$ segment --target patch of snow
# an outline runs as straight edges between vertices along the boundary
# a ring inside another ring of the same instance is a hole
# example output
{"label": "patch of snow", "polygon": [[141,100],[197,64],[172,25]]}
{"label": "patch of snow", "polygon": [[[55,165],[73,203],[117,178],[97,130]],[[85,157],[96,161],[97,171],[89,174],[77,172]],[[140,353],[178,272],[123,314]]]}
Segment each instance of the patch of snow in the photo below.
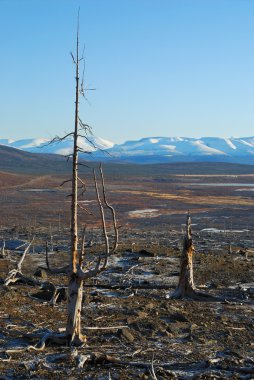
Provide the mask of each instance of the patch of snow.
{"label": "patch of snow", "polygon": [[132,214],[141,213],[147,213],[156,212],[159,210],[157,209],[143,209],[139,210],[136,210],[128,212]]}
{"label": "patch of snow", "polygon": [[160,140],[161,139],[151,138],[150,137],[149,142],[151,142],[153,144],[158,143]]}
{"label": "patch of snow", "polygon": [[20,149],[24,149],[25,150],[27,148],[34,147],[38,147],[45,144],[49,142],[51,140],[44,138],[36,138],[38,139],[33,139],[29,141],[26,142],[28,143],[24,143],[24,145],[19,146]]}
{"label": "patch of snow", "polygon": [[214,148],[212,148],[204,144],[202,140],[198,140],[191,142],[192,145],[197,147],[198,149],[198,150],[202,151],[203,154],[210,155],[215,155],[213,154],[220,155],[225,155],[227,154],[222,151]]}
{"label": "patch of snow", "polygon": [[223,139],[225,140],[225,141],[228,145],[230,147],[235,150],[236,149],[238,148],[232,143],[232,141],[228,138]]}
{"label": "patch of snow", "polygon": [[180,137],[175,137],[170,139],[172,140],[170,141],[184,141],[184,139]]}
{"label": "patch of snow", "polygon": [[171,151],[175,151],[176,150],[176,146],[172,145],[161,145],[162,148],[165,148]]}
{"label": "patch of snow", "polygon": [[69,147],[65,148],[63,148],[57,149],[55,150],[55,154],[62,155],[66,156],[71,154],[73,150],[73,148],[71,147],[67,148]]}
{"label": "patch of snow", "polygon": [[239,141],[243,143],[245,145],[249,146],[250,147],[254,147],[254,144],[251,142],[250,142],[240,139]]}
{"label": "patch of snow", "polygon": [[218,233],[241,233],[250,231],[248,229],[238,230],[222,230],[215,228],[207,228],[203,229],[199,232],[203,232]]}
{"label": "patch of snow", "polygon": [[159,216],[160,214],[156,213],[159,211],[156,209],[143,209],[139,210],[135,210],[128,212],[128,214],[130,217],[143,218],[150,218]]}
{"label": "patch of snow", "polygon": [[111,148],[116,144],[111,141],[101,138],[96,137],[96,143],[101,145],[102,146],[101,149],[103,146],[103,149],[107,149]]}

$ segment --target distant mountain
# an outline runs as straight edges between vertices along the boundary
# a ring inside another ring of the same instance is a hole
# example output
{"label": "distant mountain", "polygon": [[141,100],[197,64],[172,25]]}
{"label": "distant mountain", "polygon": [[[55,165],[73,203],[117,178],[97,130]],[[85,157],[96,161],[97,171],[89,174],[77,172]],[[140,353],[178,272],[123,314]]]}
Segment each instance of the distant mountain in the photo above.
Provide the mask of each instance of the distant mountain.
{"label": "distant mountain", "polygon": [[115,145],[106,151],[109,153],[106,157],[101,151],[94,152],[93,159],[100,160],[112,160],[141,163],[160,163],[183,162],[210,162],[228,162],[237,163],[254,164],[254,137],[240,138],[230,138],[208,137],[198,139],[185,137],[152,137],[141,139],[137,141],[128,141],[123,144]]}
{"label": "distant mountain", "polygon": [[[93,136],[89,138],[90,142],[85,139],[80,139],[79,144],[83,150],[94,154],[84,156],[87,160],[100,161],[128,162],[141,163],[160,163],[183,162],[224,162],[254,164],[254,137],[232,138],[206,137],[200,139],[185,137],[153,137],[145,138],[135,141],[128,141],[122,144],[114,144],[113,142]],[[0,144],[33,153],[52,153],[60,155],[67,155],[71,153],[73,142],[71,138],[65,140],[58,143],[48,144],[49,139],[30,139],[16,140],[0,139]]]}
{"label": "distant mountain", "polygon": [[[68,155],[72,152],[73,146],[73,138],[68,138],[62,141],[50,143],[51,139],[41,138],[33,139],[31,138],[29,139],[14,140],[10,139],[0,139],[0,144],[32,153],[45,153],[63,155]],[[97,137],[91,136],[87,139],[83,138],[79,138],[79,145],[84,151],[89,152],[93,152],[99,149],[108,149],[114,146],[113,142]]]}

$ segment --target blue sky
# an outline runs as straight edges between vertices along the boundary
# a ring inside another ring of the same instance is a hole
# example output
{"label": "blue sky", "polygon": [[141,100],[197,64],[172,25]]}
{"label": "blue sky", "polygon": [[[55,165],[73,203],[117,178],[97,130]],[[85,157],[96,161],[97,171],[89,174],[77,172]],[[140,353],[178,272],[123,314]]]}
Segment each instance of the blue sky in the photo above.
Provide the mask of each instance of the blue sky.
{"label": "blue sky", "polygon": [[92,125],[96,135],[118,142],[150,136],[254,136],[254,1],[250,0],[17,0],[0,0],[0,43],[1,49],[0,72],[1,77],[0,98],[0,137],[20,138],[25,137],[48,137],[70,131],[73,125],[75,87],[74,68],[69,52],[75,50],[75,41],[77,10],[80,5],[80,41],[86,45],[86,82],[88,87],[95,87],[96,91],[88,93],[89,103],[83,102],[81,106],[81,115],[84,121]]}

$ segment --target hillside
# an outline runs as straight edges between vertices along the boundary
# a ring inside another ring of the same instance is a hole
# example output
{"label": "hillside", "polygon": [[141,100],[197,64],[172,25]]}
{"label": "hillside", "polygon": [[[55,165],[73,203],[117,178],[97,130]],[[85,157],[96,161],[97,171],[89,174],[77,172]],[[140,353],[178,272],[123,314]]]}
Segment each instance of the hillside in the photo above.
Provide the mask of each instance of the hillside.
{"label": "hillside", "polygon": [[[142,177],[149,174],[166,179],[167,175],[176,174],[226,174],[254,174],[254,166],[250,165],[216,162],[182,162],[146,164],[134,165],[136,164],[122,161],[122,163],[110,162],[105,162],[103,166],[105,174],[111,176],[111,175],[120,177],[125,176]],[[16,173],[31,174],[41,175],[42,174],[65,174],[70,172],[70,162],[67,162],[65,157],[53,154],[32,153],[0,145],[0,171]],[[90,162],[89,166],[96,166],[98,162]]]}
{"label": "hillside", "polygon": [[39,154],[35,154],[23,151],[18,149],[12,148],[6,146],[0,145],[0,171],[7,171],[21,173],[30,173],[39,174],[57,172],[66,172],[68,168],[68,165],[65,158],[61,156],[55,155]]}

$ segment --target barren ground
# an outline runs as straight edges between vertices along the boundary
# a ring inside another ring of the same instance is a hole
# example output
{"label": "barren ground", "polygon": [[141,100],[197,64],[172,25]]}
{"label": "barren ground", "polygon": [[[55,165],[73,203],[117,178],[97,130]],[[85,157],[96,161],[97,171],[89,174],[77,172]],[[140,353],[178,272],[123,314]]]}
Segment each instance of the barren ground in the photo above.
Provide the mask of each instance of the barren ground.
{"label": "barren ground", "polygon": [[[37,344],[38,338],[28,339],[27,334],[64,328],[66,317],[64,300],[53,307],[49,305],[50,294],[37,287],[22,285],[11,286],[6,290],[1,284],[0,323],[1,358],[0,373],[3,379],[112,379],[153,379],[152,366],[158,379],[252,379],[254,375],[254,340],[253,325],[254,269],[253,265],[254,243],[253,237],[254,185],[254,169],[241,174],[241,170],[226,169],[222,173],[220,167],[209,172],[204,168],[202,173],[172,172],[165,166],[146,168],[132,166],[132,169],[106,168],[105,174],[108,185],[108,199],[115,205],[120,227],[120,244],[116,255],[110,259],[109,267],[96,281],[92,280],[84,287],[83,324],[84,333],[87,337],[87,346],[76,350],[65,347],[48,347],[42,352],[24,349],[31,344]],[[31,277],[39,266],[45,266],[45,243],[47,239],[53,246],[53,252],[49,255],[53,266],[68,261],[68,237],[69,211],[68,186],[58,187],[67,176],[3,173],[0,182],[1,214],[1,238],[7,242],[29,241],[32,236],[36,237],[34,245],[24,263],[24,272]],[[192,217],[194,242],[196,249],[194,260],[194,277],[196,285],[201,291],[218,296],[218,302],[201,302],[186,300],[171,300],[170,295],[177,283],[183,226],[188,208]],[[93,215],[80,214],[80,222],[88,225],[88,240],[91,246],[87,251],[88,259],[103,251],[98,211],[93,200],[93,185],[89,183],[83,205],[93,211]],[[39,278],[40,282],[51,281],[56,285],[67,286],[66,278],[47,273],[47,278]],[[20,256],[17,250],[7,249],[13,267]],[[8,269],[1,265],[0,278],[5,278]],[[83,355],[89,355],[89,360],[82,366]],[[21,350],[15,353],[8,350]]]}

